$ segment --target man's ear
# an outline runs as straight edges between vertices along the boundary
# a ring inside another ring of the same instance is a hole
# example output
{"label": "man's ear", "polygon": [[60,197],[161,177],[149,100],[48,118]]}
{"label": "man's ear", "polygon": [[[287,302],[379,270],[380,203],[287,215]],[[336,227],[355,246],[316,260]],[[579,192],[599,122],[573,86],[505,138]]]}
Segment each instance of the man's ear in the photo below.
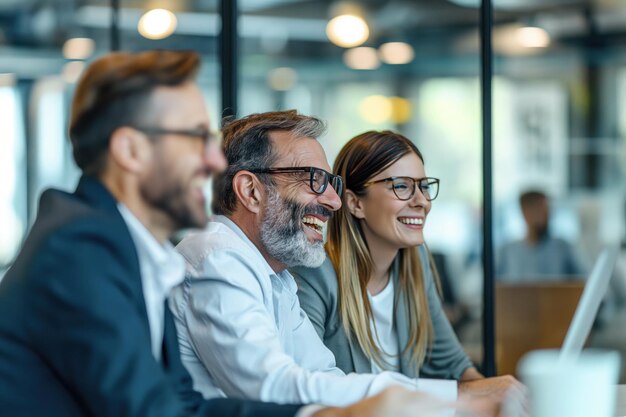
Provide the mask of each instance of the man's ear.
{"label": "man's ear", "polygon": [[265,195],[265,190],[261,183],[256,176],[248,171],[238,171],[233,178],[233,190],[240,204],[249,211],[256,214],[260,213],[262,200]]}
{"label": "man's ear", "polygon": [[150,159],[152,151],[147,138],[144,134],[130,127],[120,127],[112,133],[109,143],[109,147],[110,161],[125,170],[134,173],[139,173],[145,168],[146,162]]}
{"label": "man's ear", "polygon": [[350,213],[354,216],[359,219],[363,219],[365,216],[363,212],[363,206],[360,197],[350,190],[347,189],[344,191],[346,199],[346,205]]}

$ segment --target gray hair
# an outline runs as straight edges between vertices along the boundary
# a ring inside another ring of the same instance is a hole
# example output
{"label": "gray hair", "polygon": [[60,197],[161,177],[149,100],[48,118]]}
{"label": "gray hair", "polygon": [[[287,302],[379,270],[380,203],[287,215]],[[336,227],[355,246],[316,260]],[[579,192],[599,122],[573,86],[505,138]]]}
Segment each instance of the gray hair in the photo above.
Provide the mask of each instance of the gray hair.
{"label": "gray hair", "polygon": [[[290,132],[294,137],[301,138],[307,137],[317,139],[325,132],[326,127],[324,122],[314,117],[298,114],[296,110],[281,111],[251,114],[240,119],[225,119],[223,130],[223,149],[228,165],[227,169],[221,174],[216,176],[214,182],[212,210],[216,214],[230,215],[235,210],[237,202],[232,183],[235,174],[243,169],[255,169],[271,167],[278,158],[270,140],[269,132],[282,131]],[[259,180],[270,187],[273,183],[269,176],[260,176]]]}

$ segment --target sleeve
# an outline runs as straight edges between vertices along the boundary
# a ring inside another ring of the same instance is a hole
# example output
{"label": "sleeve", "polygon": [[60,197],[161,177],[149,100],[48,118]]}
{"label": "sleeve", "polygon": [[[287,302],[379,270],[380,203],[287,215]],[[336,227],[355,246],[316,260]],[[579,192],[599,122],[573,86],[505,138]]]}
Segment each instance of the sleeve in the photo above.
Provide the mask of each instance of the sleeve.
{"label": "sleeve", "polygon": [[422,257],[422,262],[430,314],[433,325],[434,339],[430,350],[428,351],[426,359],[420,370],[420,375],[432,378],[453,379],[460,379],[464,371],[473,365],[465,353],[454,332],[443,310],[440,299],[437,293],[432,272],[426,257]]}
{"label": "sleeve", "polygon": [[[85,414],[98,417],[120,417],[227,416],[294,415],[298,407],[291,406],[261,405],[255,403],[229,400],[203,401],[191,391],[188,375],[180,374],[184,385],[174,387],[152,354],[148,327],[130,283],[138,277],[130,276],[135,260],[127,253],[129,248],[119,244],[119,235],[103,229],[107,226],[91,224],[83,227],[75,223],[72,228],[57,234],[42,245],[39,256],[35,258],[30,271],[38,285],[31,295],[32,319],[28,321],[28,332],[43,359],[58,376],[84,407]],[[267,412],[268,407],[276,412]]]}
{"label": "sleeve", "polygon": [[308,317],[320,339],[324,339],[325,332],[331,308],[328,298],[321,285],[324,278],[319,269],[299,268],[295,268],[290,271],[296,280],[298,288],[298,296],[300,305]]}
{"label": "sleeve", "polygon": [[[402,385],[415,388],[416,382],[399,374],[385,373],[377,375],[355,374],[346,375],[335,367],[333,354],[323,345],[305,314],[301,315],[296,328],[279,330],[274,316],[264,305],[264,295],[259,281],[254,274],[254,267],[247,262],[246,255],[234,250],[220,250],[218,254],[211,252],[204,258],[202,271],[205,276],[191,278],[184,318],[193,348],[214,382],[230,397],[248,398],[281,403],[314,403],[332,406],[341,406],[353,403],[367,396],[374,394],[391,385]],[[293,356],[287,353],[281,345],[280,331],[294,331],[297,353]],[[305,369],[293,357],[307,357],[309,362]]]}
{"label": "sleeve", "polygon": [[171,313],[166,308],[165,319],[165,334],[171,333],[174,337],[172,341],[169,337],[164,343],[172,344],[171,349],[172,354],[168,356],[170,363],[168,363],[168,375],[185,407],[185,416],[206,416],[210,415],[225,416],[256,417],[291,417],[295,415],[299,417],[303,408],[308,408],[300,405],[281,405],[273,403],[237,399],[215,398],[205,400],[200,393],[194,390],[192,379],[182,363],[177,344],[176,329]]}

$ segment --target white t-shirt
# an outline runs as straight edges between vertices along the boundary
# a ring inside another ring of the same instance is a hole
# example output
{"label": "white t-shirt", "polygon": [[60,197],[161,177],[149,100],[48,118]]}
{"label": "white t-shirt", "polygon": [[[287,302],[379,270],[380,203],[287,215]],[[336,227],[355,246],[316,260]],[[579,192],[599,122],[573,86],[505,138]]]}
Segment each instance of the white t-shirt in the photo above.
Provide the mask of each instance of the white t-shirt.
{"label": "white t-shirt", "polygon": [[383,371],[399,371],[400,367],[400,359],[397,334],[394,321],[394,289],[393,280],[390,279],[384,289],[379,293],[375,295],[368,294],[372,310],[373,317],[370,324],[375,343],[382,353],[382,358],[385,363],[384,368],[381,368],[376,361],[371,360],[371,365],[372,373],[379,373]]}
{"label": "white t-shirt", "polygon": [[[397,331],[394,318],[394,281],[391,277],[388,283],[384,289],[379,293],[373,296],[368,293],[373,315],[373,319],[370,324],[376,345],[381,350],[383,359],[385,363],[383,370],[374,360],[371,360],[371,368],[373,375],[386,371],[400,372],[400,349],[398,345],[398,340]],[[457,392],[456,381],[451,380],[425,379],[421,378],[419,387],[421,391],[425,392],[445,400],[454,401],[457,399]],[[451,410],[445,415],[453,415],[455,410]]]}

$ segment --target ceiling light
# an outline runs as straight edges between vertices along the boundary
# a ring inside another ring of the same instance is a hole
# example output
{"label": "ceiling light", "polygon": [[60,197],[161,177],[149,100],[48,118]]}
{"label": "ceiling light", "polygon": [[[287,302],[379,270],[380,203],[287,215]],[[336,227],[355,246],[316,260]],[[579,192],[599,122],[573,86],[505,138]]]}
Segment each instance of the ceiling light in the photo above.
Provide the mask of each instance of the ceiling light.
{"label": "ceiling light", "polygon": [[390,101],[387,97],[380,95],[373,95],[367,97],[360,102],[359,107],[359,114],[367,122],[375,124],[386,122],[390,120],[392,113],[392,105]]}
{"label": "ceiling light", "polygon": [[550,37],[546,30],[538,27],[522,27],[517,30],[516,34],[516,38],[521,45],[528,48],[543,48],[547,47],[550,43]]}
{"label": "ceiling light", "polygon": [[292,89],[295,85],[297,81],[297,74],[295,70],[291,68],[287,67],[282,67],[273,69],[269,72],[267,81],[269,86],[274,90],[279,91],[287,91]]}
{"label": "ceiling light", "polygon": [[372,70],[377,68],[381,65],[375,48],[367,47],[359,47],[357,48],[349,49],[344,52],[343,57],[344,63],[350,68],[358,70]]}
{"label": "ceiling light", "polygon": [[413,48],[409,44],[402,42],[389,42],[384,44],[379,47],[379,53],[380,59],[384,62],[388,64],[406,64],[412,61],[414,57],[414,52]]}
{"label": "ceiling light", "polygon": [[408,122],[411,120],[412,108],[410,101],[408,99],[400,97],[391,97],[389,99],[391,106],[392,110],[391,117],[392,121],[397,124],[403,124]]}
{"label": "ceiling light", "polygon": [[73,38],[68,40],[64,43],[63,50],[63,54],[66,59],[77,60],[83,60],[89,58],[93,54],[95,47],[95,43],[93,39],[87,38]]}
{"label": "ceiling light", "polygon": [[141,35],[146,38],[155,40],[159,39],[163,39],[171,35],[175,31],[177,24],[177,20],[175,14],[168,10],[162,9],[154,9],[145,13],[140,19],[138,25],[138,30]]}
{"label": "ceiling light", "polygon": [[367,24],[363,18],[359,16],[345,14],[336,17],[330,20],[326,27],[326,33],[330,41],[338,46],[348,48],[358,46],[364,43],[369,38],[369,29]]}

